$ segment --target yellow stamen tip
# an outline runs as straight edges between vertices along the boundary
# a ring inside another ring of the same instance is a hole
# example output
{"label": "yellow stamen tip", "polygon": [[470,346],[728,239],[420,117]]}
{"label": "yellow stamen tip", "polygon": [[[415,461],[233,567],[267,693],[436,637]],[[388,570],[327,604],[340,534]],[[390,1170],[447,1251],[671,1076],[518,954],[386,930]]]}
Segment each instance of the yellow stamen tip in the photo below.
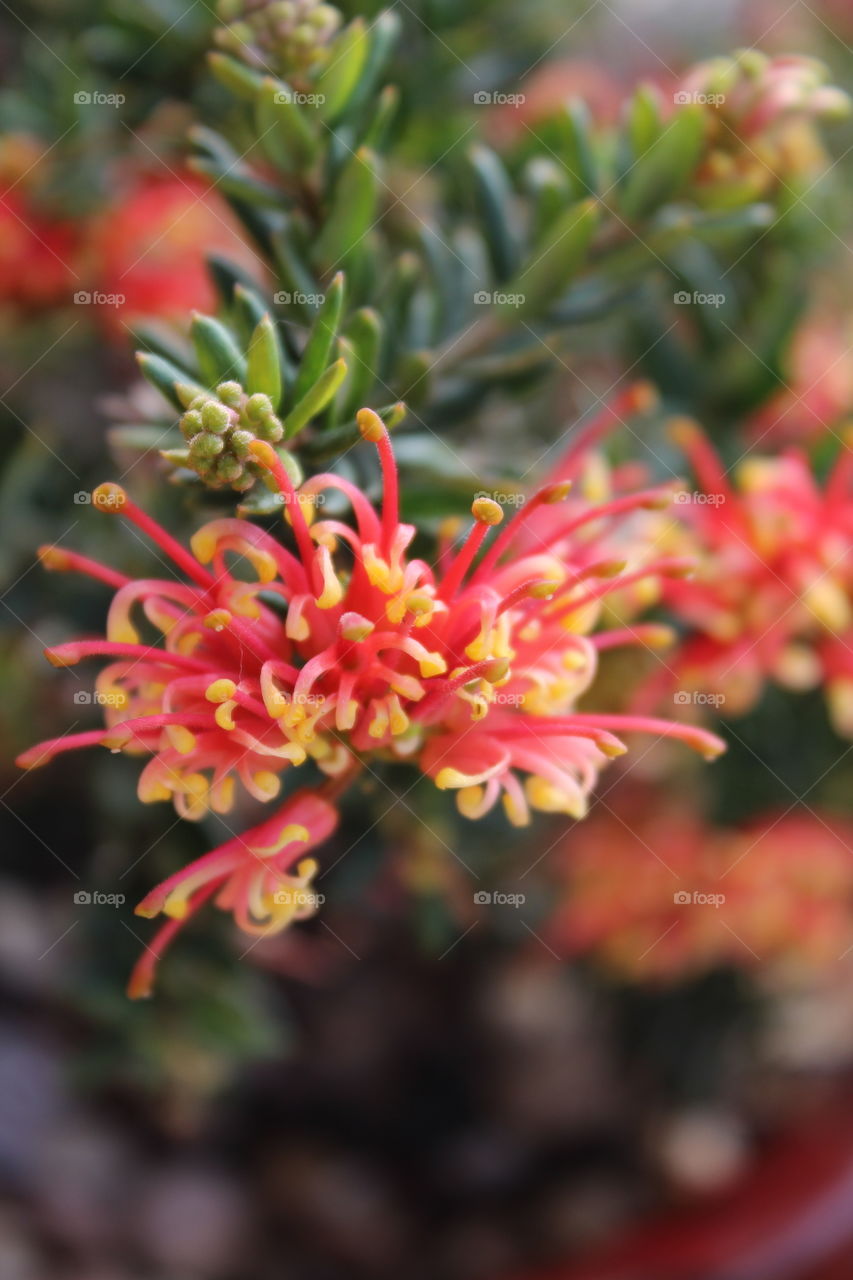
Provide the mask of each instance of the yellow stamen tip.
{"label": "yellow stamen tip", "polygon": [[204,619],[204,625],[210,629],[217,631],[223,630],[229,625],[232,620],[232,614],[227,610],[223,608],[218,608],[208,613]]}
{"label": "yellow stamen tip", "polygon": [[113,513],[121,510],[125,505],[127,501],[126,491],[120,485],[108,482],[97,486],[92,495],[92,504],[102,511]]}
{"label": "yellow stamen tip", "polygon": [[472,514],[477,521],[488,526],[495,526],[500,524],[504,517],[503,510],[497,502],[488,498],[481,497],[474,501],[471,508]]}
{"label": "yellow stamen tip", "polygon": [[45,569],[58,571],[67,570],[70,564],[70,558],[64,550],[56,546],[46,544],[38,549],[37,555],[41,564]]}
{"label": "yellow stamen tip", "polygon": [[362,438],[372,443],[376,443],[384,436],[385,428],[381,418],[371,408],[362,408],[356,415],[357,424]]}
{"label": "yellow stamen tip", "polygon": [[571,491],[573,486],[571,481],[566,481],[562,482],[558,482],[548,486],[541,491],[540,498],[541,502],[548,504],[555,504],[565,500]]}
{"label": "yellow stamen tip", "polygon": [[660,402],[660,397],[657,390],[652,383],[645,381],[639,381],[631,390],[631,402],[630,406],[633,411],[639,413],[647,413],[656,408]]}
{"label": "yellow stamen tip", "polygon": [[51,665],[56,668],[63,668],[75,665],[80,659],[74,654],[58,654],[56,651],[46,647],[43,651],[46,658]]}
{"label": "yellow stamen tip", "polygon": [[236,684],[233,680],[226,678],[221,678],[212,682],[207,688],[205,692],[205,698],[212,703],[223,703],[233,698],[237,688]]}
{"label": "yellow stamen tip", "polygon": [[683,447],[691,445],[702,436],[702,429],[696,421],[686,416],[678,416],[670,419],[667,424],[666,430],[671,441],[675,444]]}

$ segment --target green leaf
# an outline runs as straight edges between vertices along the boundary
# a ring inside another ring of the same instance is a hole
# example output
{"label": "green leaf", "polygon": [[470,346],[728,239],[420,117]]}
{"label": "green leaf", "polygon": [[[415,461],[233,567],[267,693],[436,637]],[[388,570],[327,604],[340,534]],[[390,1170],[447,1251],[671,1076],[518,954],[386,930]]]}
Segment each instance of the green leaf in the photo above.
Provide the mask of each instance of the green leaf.
{"label": "green leaf", "polygon": [[181,412],[185,407],[186,394],[181,394],[178,388],[190,387],[196,395],[204,392],[206,388],[194,382],[185,372],[161,356],[145,353],[137,353],[136,359],[143,376],[176,408]]}
{"label": "green leaf", "polygon": [[216,387],[219,383],[233,379],[245,386],[246,376],[246,361],[230,332],[221,323],[210,317],[197,312],[192,315],[191,334],[202,376],[211,388]]}
{"label": "green leaf", "polygon": [[208,63],[213,74],[220,83],[236,96],[248,101],[253,102],[264,77],[252,70],[238,60],[220,52],[209,52]]}
{"label": "green leaf", "polygon": [[526,168],[524,176],[525,186],[534,201],[534,221],[532,238],[534,243],[541,242],[548,229],[556,220],[571,201],[571,190],[564,171],[558,164],[549,157],[537,156],[531,160]]}
{"label": "green leaf", "polygon": [[316,316],[301,359],[293,393],[297,403],[309,392],[328,365],[340,322],[345,294],[345,276],[339,272],[333,279],[326,294],[325,300]]}
{"label": "green leaf", "polygon": [[248,351],[246,391],[250,394],[262,393],[268,396],[275,411],[280,407],[283,385],[279,346],[275,326],[270,316],[266,314],[257,326],[250,340]]}
{"label": "green leaf", "polygon": [[272,237],[273,248],[283,289],[274,296],[279,305],[292,307],[302,317],[311,318],[321,304],[311,300],[319,297],[323,293],[312,271],[304,259],[298,243],[295,223],[291,220],[276,230]]}
{"label": "green leaf", "polygon": [[344,415],[352,415],[367,403],[376,378],[383,335],[382,317],[372,308],[363,308],[355,312],[346,329],[346,335],[353,353],[342,411]]}
{"label": "green leaf", "polygon": [[507,293],[523,299],[520,303],[509,303],[509,307],[518,308],[517,315],[541,313],[549,304],[563,293],[586,260],[592,240],[600,221],[601,207],[597,200],[589,198],[573,205],[551,226],[543,243],[537,246],[528,265],[520,271],[507,288]]}
{"label": "green leaf", "polygon": [[365,22],[362,18],[357,18],[342,30],[329,49],[329,60],[316,83],[316,91],[321,97],[318,108],[322,119],[331,125],[340,118],[358,88],[360,78],[367,62],[369,43]]}
{"label": "green leaf", "polygon": [[290,86],[281,81],[266,76],[256,97],[256,119],[261,144],[274,164],[287,173],[300,173],[312,164],[318,152],[319,140],[307,117],[307,112],[314,108],[304,108],[297,100],[297,96]]}
{"label": "green leaf", "polygon": [[635,158],[642,156],[654,143],[660,135],[662,125],[658,95],[655,89],[648,85],[640,85],[636,91],[630,103],[628,118],[628,131],[632,150]]}
{"label": "green leaf", "polygon": [[600,175],[593,142],[591,121],[588,109],[581,100],[573,100],[558,117],[558,125],[561,137],[562,159],[573,180],[578,196],[597,194],[600,186]]}
{"label": "green leaf", "polygon": [[504,164],[494,152],[478,144],[469,151],[469,159],[473,170],[475,192],[496,277],[501,282],[507,279],[517,269],[520,257],[517,231],[513,219],[514,194]]}
{"label": "green leaf", "polygon": [[290,439],[326,408],[337,393],[347,374],[347,366],[345,361],[340,359],[326,369],[306,395],[294,407],[284,420],[285,438]]}
{"label": "green leaf", "polygon": [[705,129],[705,113],[701,105],[690,105],[679,110],[652,146],[641,155],[625,176],[620,198],[621,209],[629,219],[636,219],[647,215],[677,195],[697,166],[702,153]]}
{"label": "green leaf", "polygon": [[390,10],[385,10],[370,25],[368,33],[369,47],[365,63],[360,73],[357,86],[347,105],[347,113],[351,116],[369,103],[375,98],[379,82],[397,43],[402,27],[402,22],[396,13]]}
{"label": "green leaf", "polygon": [[314,260],[327,268],[345,261],[376,221],[379,197],[378,158],[368,148],[360,148],[344,169],[335,187],[331,212],[315,243]]}

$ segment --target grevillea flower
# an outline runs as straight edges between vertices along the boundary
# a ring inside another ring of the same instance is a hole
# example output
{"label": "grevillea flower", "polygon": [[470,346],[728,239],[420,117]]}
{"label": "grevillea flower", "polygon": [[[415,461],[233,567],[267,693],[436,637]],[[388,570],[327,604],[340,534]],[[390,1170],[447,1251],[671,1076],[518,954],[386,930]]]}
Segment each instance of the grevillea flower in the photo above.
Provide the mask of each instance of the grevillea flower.
{"label": "grevillea flower", "polygon": [[655,791],[619,801],[618,813],[598,814],[566,836],[554,864],[565,896],[546,929],[549,944],[562,954],[588,955],[612,973],[633,979],[681,979],[719,965],[750,967],[758,963],[780,965],[790,972],[820,969],[837,962],[853,941],[853,827],[830,816],[804,812],[766,816],[740,828],[715,828]]}
{"label": "grevillea flower", "polygon": [[826,437],[833,425],[841,422],[853,412],[853,349],[849,319],[829,300],[824,302],[804,319],[797,329],[786,353],[784,365],[784,387],[749,417],[748,440],[765,449],[791,443],[808,444]]}
{"label": "grevillea flower", "polygon": [[215,294],[205,262],[205,253],[221,251],[251,272],[257,272],[257,257],[248,250],[228,205],[206,181],[183,169],[160,176],[132,173],[126,183],[116,180],[117,197],[101,215],[92,221],[88,234],[92,282],[98,292],[110,301],[97,312],[106,332],[124,341],[127,325],[148,317],[181,322],[191,309],[210,310],[215,306]]}
{"label": "grevillea flower", "polygon": [[[293,550],[246,520],[221,518],[199,529],[187,550],[138,508],[117,485],[103,485],[92,495],[95,507],[129,520],[173,560],[185,580],[134,580],[61,548],[45,548],[41,557],[48,568],[86,571],[115,589],[105,639],[71,642],[47,651],[57,667],[95,655],[112,659],[97,680],[108,728],[64,736],[30,749],[19,762],[32,767],[74,747],[97,745],[149,756],[139,780],[142,801],[171,800],[183,818],[230,811],[238,784],[260,801],[276,798],[284,772],[311,759],[339,790],[371,759],[410,760],[441,789],[455,790],[461,813],[478,818],[501,798],[512,823],[526,824],[532,809],[582,816],[601,767],[627,749],[616,734],[633,730],[680,738],[712,758],[723,748],[719,739],[691,726],[655,719],[576,710],[593,681],[601,648],[644,642],[643,627],[594,632],[606,597],[640,579],[684,572],[684,558],[662,557],[633,570],[608,552],[612,526],[650,503],[648,490],[573,512],[530,544],[526,528],[540,511],[564,500],[571,484],[566,479],[540,487],[484,551],[484,542],[504,516],[497,502],[483,497],[473,503],[474,525],[460,546],[442,545],[435,568],[407,553],[417,530],[399,520],[397,472],[388,432],[378,415],[367,409],[358,414],[362,434],[377,450],[384,480],[381,512],[349,480],[330,474],[314,476],[297,490],[271,444],[255,439],[250,450],[278,487],[293,535]],[[313,518],[329,490],[338,490],[352,505],[354,523]],[[138,629],[136,609],[162,634],[162,645],[144,644]],[[252,581],[237,577],[231,562],[235,555],[252,568]],[[242,844],[272,843],[256,830]]]}
{"label": "grevillea flower", "polygon": [[741,189],[746,197],[761,195],[778,177],[784,181],[823,166],[826,157],[813,124],[842,118],[850,111],[850,99],[843,90],[827,84],[828,69],[816,59],[794,55],[770,57],[750,48],[729,57],[715,58],[693,67],[681,81],[675,101],[702,103],[708,107],[709,145],[700,180],[725,186],[730,192]]}
{"label": "grevillea flower", "polygon": [[825,486],[821,488],[804,454],[793,449],[774,457],[750,457],[738,465],[731,483],[718,456],[695,424],[682,422],[675,430],[692,463],[702,491],[684,494],[679,510],[694,541],[686,548],[699,558],[697,573],[689,580],[667,580],[664,589],[666,602],[691,629],[670,666],[678,670],[681,687],[721,694],[724,713],[739,714],[754,704],[768,678],[794,690],[823,686],[837,727],[848,733],[853,725],[853,452],[844,444]]}

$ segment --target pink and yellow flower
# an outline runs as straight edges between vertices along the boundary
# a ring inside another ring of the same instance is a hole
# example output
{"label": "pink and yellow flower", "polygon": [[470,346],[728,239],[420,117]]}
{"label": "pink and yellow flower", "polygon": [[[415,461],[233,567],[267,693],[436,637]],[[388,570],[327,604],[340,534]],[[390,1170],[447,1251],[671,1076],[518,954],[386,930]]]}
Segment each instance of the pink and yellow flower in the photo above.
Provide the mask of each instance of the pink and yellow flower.
{"label": "pink and yellow flower", "polygon": [[[477,818],[501,800],[511,823],[526,824],[533,809],[582,817],[602,766],[626,750],[618,734],[635,730],[679,738],[711,757],[723,749],[720,740],[700,729],[657,719],[577,710],[577,702],[592,686],[601,648],[644,642],[643,627],[596,631],[606,597],[641,580],[685,571],[684,558],[662,556],[631,570],[608,549],[611,526],[650,504],[647,490],[574,513],[529,544],[528,527],[543,510],[563,501],[571,485],[566,479],[542,486],[484,550],[485,541],[504,516],[497,502],[481,497],[472,504],[473,526],[460,546],[441,545],[436,567],[408,553],[417,530],[399,520],[397,472],[388,432],[377,414],[365,409],[358,416],[363,437],[377,448],[383,479],[381,511],[349,480],[330,474],[314,476],[297,491],[273,447],[257,440],[251,450],[279,491],[293,535],[293,550],[248,521],[222,518],[199,529],[186,550],[113,484],[96,489],[93,505],[129,520],[173,560],[183,580],[133,580],[67,551],[48,547],[41,555],[48,568],[83,570],[115,588],[105,638],[56,646],[47,655],[59,667],[93,655],[112,659],[97,680],[109,725],[41,743],[21,757],[22,765],[38,765],[69,749],[97,744],[149,757],[139,780],[142,801],[171,800],[183,818],[230,812],[238,785],[260,801],[276,798],[283,773],[309,760],[340,789],[373,758],[412,762],[440,788],[455,791],[461,813]],[[352,506],[354,522],[315,518],[322,498],[336,489]],[[161,645],[143,642],[137,612],[163,636]],[[235,556],[250,576],[236,576]]]}
{"label": "pink and yellow flower", "polygon": [[737,715],[749,709],[757,701],[768,678],[796,691],[823,685],[836,725],[848,732],[853,725],[853,488],[853,451],[844,444],[825,486],[821,487],[805,455],[793,449],[774,457],[749,457],[737,466],[732,483],[707,439],[694,424],[683,422],[676,432],[691,461],[701,488],[678,508],[688,529],[687,550],[698,558],[697,573],[689,580],[667,580],[664,590],[665,601],[690,628],[671,666],[678,669],[680,686],[721,694],[724,712]]}
{"label": "pink and yellow flower", "polygon": [[722,964],[745,968],[767,963],[793,975],[823,970],[840,960],[853,941],[853,827],[830,816],[803,812],[766,816],[737,829],[708,827],[697,815],[653,792],[619,805],[617,813],[598,814],[566,836],[556,861],[565,897],[546,930],[549,944],[564,955],[587,955],[618,977],[636,980],[682,979]]}

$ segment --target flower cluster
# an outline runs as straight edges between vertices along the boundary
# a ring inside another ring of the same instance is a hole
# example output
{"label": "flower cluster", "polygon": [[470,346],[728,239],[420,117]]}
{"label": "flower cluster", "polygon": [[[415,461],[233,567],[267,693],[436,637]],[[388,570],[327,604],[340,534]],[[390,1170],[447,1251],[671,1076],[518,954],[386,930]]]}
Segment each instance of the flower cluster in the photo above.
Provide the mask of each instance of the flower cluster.
{"label": "flower cluster", "polygon": [[166,451],[167,459],[192,469],[212,488],[230,487],[239,492],[249,489],[266,473],[249,452],[255,439],[276,445],[283,440],[284,427],[274,412],[270,398],[263,393],[247,394],[238,381],[228,381],[217,386],[215,393],[201,393],[192,400],[180,421],[180,430],[187,442],[187,449]]}
{"label": "flower cluster", "polygon": [[[137,507],[117,485],[102,485],[93,505],[129,520],[171,558],[186,580],[135,580],[58,548],[43,550],[48,568],[83,570],[116,588],[104,640],[71,642],[47,651],[57,667],[97,655],[112,659],[97,679],[109,726],[44,742],[21,757],[22,765],[38,765],[71,748],[98,745],[149,756],[139,780],[142,801],[171,800],[186,819],[231,811],[237,785],[260,801],[276,798],[284,772],[311,760],[333,789],[344,787],[371,759],[410,760],[441,789],[454,790],[461,813],[476,819],[501,801],[512,824],[527,824],[532,809],[582,817],[602,766],[626,750],[618,734],[634,730],[681,739],[713,758],[723,745],[701,729],[652,718],[577,710],[578,701],[592,686],[601,648],[647,642],[643,626],[597,631],[606,598],[645,579],[684,573],[683,557],[649,558],[643,546],[637,568],[611,555],[612,525],[661,502],[662,490],[642,490],[575,511],[530,538],[538,514],[563,502],[572,486],[567,478],[543,485],[484,549],[484,542],[504,516],[496,501],[479,497],[472,506],[473,526],[460,545],[443,544],[435,567],[408,553],[416,528],[399,520],[397,471],[387,430],[377,414],[363,409],[358,416],[362,436],[376,446],[384,480],[381,511],[344,477],[315,475],[297,490],[272,445],[254,439],[249,453],[277,485],[294,539],[293,551],[247,520],[220,519],[197,530],[189,552]],[[354,525],[315,517],[321,494],[340,491],[353,507]],[[248,904],[253,917],[278,926],[265,886]],[[252,871],[256,844],[270,841],[267,823],[238,841]],[[143,644],[134,613],[137,607],[162,635],[162,645]],[[231,867],[236,845],[207,856],[218,867],[226,849]],[[197,864],[178,875],[196,885]],[[251,576],[237,577],[235,559]],[[174,886],[159,903],[174,902]]]}
{"label": "flower cluster", "polygon": [[737,466],[733,484],[706,438],[694,424],[683,421],[675,430],[695,469],[702,491],[688,495],[679,509],[688,531],[687,549],[698,558],[697,572],[690,580],[668,581],[664,588],[665,601],[690,628],[672,664],[682,688],[710,691],[721,696],[726,713],[739,714],[755,704],[768,678],[796,691],[823,685],[837,731],[849,735],[853,728],[853,452],[845,443],[826,483],[822,488],[803,453],[792,449],[774,457],[748,457]]}
{"label": "flower cluster", "polygon": [[588,955],[609,971],[628,979],[681,979],[717,966],[749,967],[758,963],[773,963],[801,973],[835,964],[849,948],[853,934],[853,827],[828,816],[801,812],[766,816],[741,828],[711,828],[696,813],[653,792],[627,808],[622,800],[618,814],[597,814],[567,837],[556,860],[564,899],[549,923],[548,942],[563,954]]}
{"label": "flower cluster", "polygon": [[220,47],[244,61],[263,70],[287,76],[294,72],[309,72],[323,57],[326,47],[341,25],[341,14],[334,6],[315,0],[219,0],[216,13],[224,25],[216,30],[214,38]]}
{"label": "flower cluster", "polygon": [[709,184],[742,185],[747,198],[759,197],[780,177],[783,181],[823,163],[824,154],[813,123],[839,119],[849,114],[850,100],[845,91],[827,84],[828,70],[820,61],[802,56],[768,56],[753,48],[728,57],[715,58],[693,67],[681,81],[677,99],[706,103],[711,134],[701,177]]}

